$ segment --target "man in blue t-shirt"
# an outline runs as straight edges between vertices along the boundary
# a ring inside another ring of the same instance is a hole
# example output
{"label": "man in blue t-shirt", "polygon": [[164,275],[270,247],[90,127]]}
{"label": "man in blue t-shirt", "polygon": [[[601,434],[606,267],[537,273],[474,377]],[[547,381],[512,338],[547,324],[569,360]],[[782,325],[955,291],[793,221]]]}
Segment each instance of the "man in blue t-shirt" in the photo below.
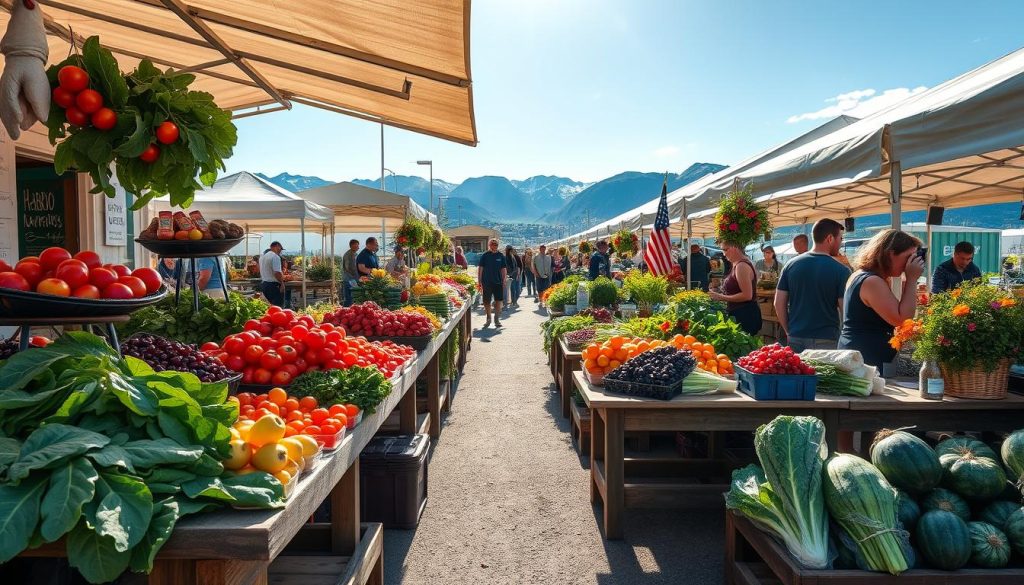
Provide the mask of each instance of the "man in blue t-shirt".
{"label": "man in blue t-shirt", "polygon": [[592,281],[600,276],[604,276],[611,279],[611,263],[608,251],[609,246],[607,241],[602,240],[597,243],[597,250],[592,256],[589,263],[589,267],[588,280]]}
{"label": "man in blue t-shirt", "polygon": [[365,242],[365,248],[357,255],[356,260],[357,268],[359,276],[369,276],[372,270],[379,268],[379,262],[377,252],[379,245],[376,237],[368,237]]}
{"label": "man in blue t-shirt", "polygon": [[220,257],[208,257],[196,259],[197,283],[197,288],[205,294],[213,298],[224,300],[226,299],[223,288],[223,264],[218,271],[218,265],[221,261]]}
{"label": "man in blue t-shirt", "polygon": [[774,304],[779,322],[787,336],[788,343],[797,353],[806,349],[836,349],[839,337],[841,320],[840,314],[846,285],[851,273],[849,269],[834,258],[839,254],[843,232],[843,225],[831,219],[822,219],[815,223],[812,230],[814,248],[809,252],[801,254],[787,263],[783,268],[777,287]]}
{"label": "man in blue t-shirt", "polygon": [[486,320],[484,328],[489,327],[491,323],[491,301],[494,301],[494,321],[496,329],[502,327],[500,317],[502,309],[502,301],[504,297],[504,284],[507,277],[507,264],[505,256],[498,251],[498,243],[497,239],[491,239],[488,244],[488,251],[481,256],[478,262],[478,281],[482,287],[483,299],[483,305],[485,310]]}

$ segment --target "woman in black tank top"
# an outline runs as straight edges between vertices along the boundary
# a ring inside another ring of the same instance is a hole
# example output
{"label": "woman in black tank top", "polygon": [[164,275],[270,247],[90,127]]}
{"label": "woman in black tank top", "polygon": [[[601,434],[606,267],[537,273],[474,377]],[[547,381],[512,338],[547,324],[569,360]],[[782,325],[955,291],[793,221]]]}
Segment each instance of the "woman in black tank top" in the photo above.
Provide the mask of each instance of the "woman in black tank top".
{"label": "woman in black tank top", "polygon": [[712,299],[727,302],[727,313],[734,318],[745,332],[751,335],[757,335],[762,328],[762,319],[760,310],[756,301],[756,272],[750,259],[746,256],[743,247],[730,243],[723,243],[722,248],[727,259],[732,263],[732,267],[722,286],[722,293],[709,292]]}

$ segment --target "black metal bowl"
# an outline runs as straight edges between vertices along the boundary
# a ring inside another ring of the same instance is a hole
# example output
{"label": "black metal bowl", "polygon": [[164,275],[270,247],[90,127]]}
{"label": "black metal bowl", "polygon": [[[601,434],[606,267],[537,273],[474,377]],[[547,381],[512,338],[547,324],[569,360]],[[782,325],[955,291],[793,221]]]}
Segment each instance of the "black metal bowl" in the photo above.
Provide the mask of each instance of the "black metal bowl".
{"label": "black metal bowl", "polygon": [[106,317],[127,315],[137,310],[161,301],[168,293],[166,286],[162,285],[160,289],[154,293],[141,298],[129,299],[94,299],[74,297],[64,297],[4,288],[0,288],[0,317],[9,318],[33,318]]}
{"label": "black metal bowl", "polygon": [[221,239],[187,240],[172,240],[136,239],[138,243],[148,250],[159,256],[177,258],[205,257],[225,254],[238,244],[244,240],[244,236],[240,238]]}

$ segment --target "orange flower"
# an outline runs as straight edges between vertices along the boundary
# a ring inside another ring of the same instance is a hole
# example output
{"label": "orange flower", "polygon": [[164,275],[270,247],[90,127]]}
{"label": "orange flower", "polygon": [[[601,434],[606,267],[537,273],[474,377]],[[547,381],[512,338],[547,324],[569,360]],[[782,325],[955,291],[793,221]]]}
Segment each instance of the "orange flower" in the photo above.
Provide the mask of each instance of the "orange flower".
{"label": "orange flower", "polygon": [[[957,317],[961,317],[966,315],[970,313],[970,309],[967,305],[959,304],[954,306],[952,310],[952,314]],[[953,292],[958,292],[958,289]]]}
{"label": "orange flower", "polygon": [[959,288],[952,290],[950,294],[955,299],[959,298],[961,296],[962,292]]}
{"label": "orange flower", "polygon": [[1001,308],[1011,307],[1016,305],[1016,300],[1009,298],[1004,298],[999,301]]}

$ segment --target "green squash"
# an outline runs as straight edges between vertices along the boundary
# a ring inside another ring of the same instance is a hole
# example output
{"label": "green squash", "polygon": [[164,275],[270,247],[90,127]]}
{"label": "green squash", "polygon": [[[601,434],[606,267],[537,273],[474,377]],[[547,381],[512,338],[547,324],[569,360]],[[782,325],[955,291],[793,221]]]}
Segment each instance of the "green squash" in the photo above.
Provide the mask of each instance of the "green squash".
{"label": "green squash", "polygon": [[988,504],[978,515],[978,519],[984,522],[991,524],[1001,530],[1005,531],[1006,524],[1011,514],[1022,508],[1021,505],[1015,502],[1004,500],[997,500]]}
{"label": "green squash", "polygon": [[1024,430],[1019,430],[1012,433],[1001,445],[1000,452],[1002,461],[1008,471],[1011,481],[1019,484],[1024,478]]}
{"label": "green squash", "polygon": [[912,532],[922,512],[920,507],[914,499],[905,492],[899,491],[897,498],[897,518],[905,531]]}
{"label": "green squash", "polygon": [[939,485],[943,472],[939,459],[934,450],[920,438],[903,431],[893,431],[885,429],[877,434],[870,451],[871,462],[886,478],[895,487],[914,495],[921,495],[927,493]]}
{"label": "green squash", "polygon": [[1011,552],[1011,548],[1007,536],[995,526],[985,522],[969,522],[968,527],[971,544],[971,552],[970,561],[975,565],[986,568],[1002,568],[1008,564]]}
{"label": "green squash", "polygon": [[983,457],[999,463],[999,457],[990,447],[981,441],[967,436],[957,436],[948,438],[942,441],[936,446],[935,451],[940,458],[944,455],[954,454],[959,455],[964,455],[968,453],[972,453],[979,457]]}
{"label": "green squash", "polygon": [[971,558],[972,546],[970,534],[966,522],[954,513],[941,510],[932,510],[924,514],[918,522],[915,533],[915,542],[927,566],[944,570],[956,570],[966,565]]}
{"label": "green squash", "polygon": [[1008,538],[1014,552],[1020,555],[1024,555],[1024,507],[1019,509],[1010,514],[1003,527],[1004,532]]}
{"label": "green squash", "polygon": [[941,488],[936,488],[919,501],[923,513],[935,510],[947,511],[955,514],[965,521],[970,520],[971,516],[970,508],[967,502],[961,497],[955,493],[947,489]]}
{"label": "green squash", "polygon": [[991,459],[979,456],[973,453],[967,453],[962,455],[950,454],[941,455],[940,460],[944,469],[942,485],[947,488],[970,500],[977,501],[982,501],[994,499],[1001,496],[1008,481],[1001,465]]}

